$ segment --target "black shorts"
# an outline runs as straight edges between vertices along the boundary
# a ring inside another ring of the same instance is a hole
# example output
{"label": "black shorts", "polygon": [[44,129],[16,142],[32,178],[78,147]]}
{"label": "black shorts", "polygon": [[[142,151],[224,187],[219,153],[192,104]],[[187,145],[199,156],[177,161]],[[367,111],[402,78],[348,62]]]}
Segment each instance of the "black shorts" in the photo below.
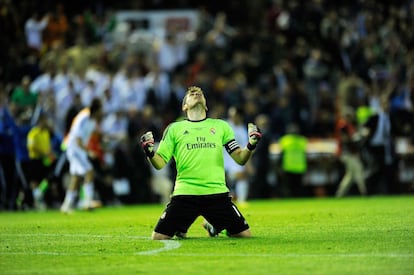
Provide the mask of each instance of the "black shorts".
{"label": "black shorts", "polygon": [[183,195],[173,196],[170,202],[162,214],[154,230],[156,232],[173,237],[177,232],[186,233],[193,222],[200,216],[202,216],[219,232],[225,229],[231,235],[239,233],[249,228],[249,226],[241,213],[233,203],[228,193],[222,193],[224,194],[204,195]]}

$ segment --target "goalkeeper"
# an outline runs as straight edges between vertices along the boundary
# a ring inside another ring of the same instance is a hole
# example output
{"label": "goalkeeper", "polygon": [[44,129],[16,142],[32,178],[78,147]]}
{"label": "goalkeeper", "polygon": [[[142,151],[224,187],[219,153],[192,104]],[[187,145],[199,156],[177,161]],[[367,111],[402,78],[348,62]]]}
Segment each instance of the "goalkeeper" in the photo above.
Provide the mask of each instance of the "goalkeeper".
{"label": "goalkeeper", "polygon": [[249,141],[245,148],[241,148],[235,140],[234,132],[226,120],[207,118],[207,106],[205,97],[202,90],[198,87],[193,86],[188,88],[182,103],[182,110],[186,113],[187,119],[182,121],[172,123],[165,130],[157,151],[154,150],[154,139],[151,132],[147,132],[140,139],[141,145],[153,167],[161,170],[173,157],[176,163],[177,173],[174,189],[169,203],[160,218],[152,234],[152,239],[157,240],[171,239],[176,236],[184,239],[189,228],[198,216],[203,216],[207,222],[203,225],[208,232],[210,236],[215,236],[223,230],[227,230],[227,235],[233,237],[251,237],[251,232],[248,224],[239,210],[233,203],[226,185],[223,156],[223,146],[237,164],[244,165],[250,158],[252,153],[261,137],[261,133],[255,125],[250,123],[248,127]]}

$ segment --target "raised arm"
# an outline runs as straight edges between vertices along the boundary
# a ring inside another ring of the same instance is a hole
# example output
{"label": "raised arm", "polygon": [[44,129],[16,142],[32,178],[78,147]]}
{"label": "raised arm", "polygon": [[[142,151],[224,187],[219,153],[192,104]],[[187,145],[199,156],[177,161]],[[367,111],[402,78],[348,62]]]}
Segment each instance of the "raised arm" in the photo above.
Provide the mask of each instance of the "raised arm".
{"label": "raised arm", "polygon": [[150,131],[145,133],[145,134],[141,136],[140,141],[141,146],[145,153],[148,159],[153,167],[158,170],[162,169],[166,164],[166,163],[163,158],[156,153],[154,149],[154,145],[155,141],[154,140],[153,133]]}
{"label": "raised arm", "polygon": [[260,131],[255,124],[251,123],[248,124],[248,129],[249,141],[246,147],[242,149],[240,148],[236,149],[235,151],[231,153],[231,157],[233,158],[235,162],[241,165],[245,165],[249,159],[251,157],[252,153],[256,147],[262,136],[261,132]]}

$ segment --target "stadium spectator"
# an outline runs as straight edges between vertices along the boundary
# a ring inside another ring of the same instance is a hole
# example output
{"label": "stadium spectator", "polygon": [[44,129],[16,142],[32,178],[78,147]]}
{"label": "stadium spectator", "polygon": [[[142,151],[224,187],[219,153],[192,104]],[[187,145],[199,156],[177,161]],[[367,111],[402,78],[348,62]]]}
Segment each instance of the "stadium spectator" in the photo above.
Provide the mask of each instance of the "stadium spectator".
{"label": "stadium spectator", "polygon": [[335,109],[334,101],[329,93],[331,92],[331,87],[323,87],[326,85],[321,85],[318,90],[319,104],[316,114],[315,120],[308,135],[312,137],[328,138],[332,137],[334,132],[335,126],[335,117],[331,114],[334,114],[336,110]]}
{"label": "stadium spectator", "polygon": [[[234,196],[234,200],[240,208],[246,207],[249,193],[249,170],[247,166],[249,164],[241,165],[235,162],[229,154],[224,154],[224,166],[227,180],[227,184],[230,190],[230,194]],[[240,107],[232,106],[228,110],[228,114],[227,121],[228,123],[234,131],[235,139],[238,144],[248,144],[248,135],[247,130],[244,119],[244,112]]]}
{"label": "stadium spectator", "polygon": [[[288,105],[293,104],[294,99],[290,100],[290,96],[294,97],[294,95],[282,95],[278,97],[278,98],[273,109],[270,113],[270,117],[273,123],[270,125],[272,133],[275,138],[279,138],[285,134],[287,125],[292,121],[292,108]],[[290,85],[287,86],[290,87]]]}
{"label": "stadium spectator", "polygon": [[[151,127],[151,124],[138,124],[143,120],[150,122],[156,115],[150,110],[146,113],[150,116],[144,119],[141,119],[138,113],[134,110],[127,113],[128,119],[127,139],[116,147],[114,151],[113,176],[114,180],[113,184],[118,193],[116,194],[121,203],[136,203],[153,202],[153,195],[150,190],[152,177],[152,170],[149,163],[145,159],[145,155],[139,147],[140,146],[135,140],[143,133],[144,129],[153,129],[154,133],[154,136],[161,136],[157,127]],[[119,191],[115,185],[120,185],[120,190]]]}
{"label": "stadium spectator", "polygon": [[345,168],[345,172],[339,184],[336,194],[337,197],[342,197],[348,194],[351,184],[355,182],[361,195],[367,195],[367,191],[365,182],[364,169],[360,153],[362,141],[362,137],[358,131],[358,130],[355,118],[355,111],[350,107],[343,109],[341,115],[336,124],[335,134],[338,145],[338,151],[337,153]]}
{"label": "stadium spectator", "polygon": [[21,13],[14,1],[8,0],[0,1],[0,33],[2,34],[0,37],[0,81],[6,81],[5,84],[9,81],[19,81],[23,75],[19,72],[23,54],[27,48],[25,44],[24,33],[23,27],[24,23]]}
{"label": "stadium spectator", "polygon": [[94,98],[100,97],[100,93],[98,88],[98,84],[95,80],[91,79],[88,79],[84,88],[80,91],[81,101],[83,106],[89,106]]}
{"label": "stadium spectator", "polygon": [[14,112],[18,113],[26,111],[28,109],[32,111],[34,111],[35,108],[37,104],[38,98],[38,96],[36,92],[30,88],[31,84],[31,80],[28,76],[24,76],[21,81],[21,85],[16,87],[13,91],[10,100],[11,108]]}
{"label": "stadium spectator", "polygon": [[366,83],[359,77],[355,73],[351,72],[352,73],[346,73],[342,74],[337,86],[336,101],[338,110],[342,110],[348,106],[357,109],[361,104],[367,97],[367,90]]}
{"label": "stadium spectator", "polygon": [[66,133],[66,116],[71,107],[74,103],[76,95],[80,97],[80,93],[75,89],[75,83],[73,79],[69,79],[67,85],[65,85],[61,89],[57,89],[54,97],[55,101],[55,115],[54,113],[55,121],[55,130],[63,137]]}
{"label": "stadium spectator", "polygon": [[43,59],[45,60],[43,64],[42,65],[42,74],[41,74],[31,81],[30,85],[30,89],[35,93],[38,94],[42,94],[49,93],[54,91],[53,82],[54,79],[57,74],[57,64],[56,66],[53,62],[46,60],[48,59]]}
{"label": "stadium spectator", "polygon": [[62,213],[69,213],[73,211],[75,201],[77,197],[77,191],[83,178],[84,203],[83,209],[89,209],[93,208],[92,202],[93,204],[94,188],[93,184],[94,172],[93,167],[88,157],[87,145],[92,134],[96,128],[102,117],[102,104],[100,100],[95,98],[92,101],[89,107],[82,110],[74,119],[66,140],[66,155],[69,162],[71,179],[66,191],[65,198],[60,209]]}
{"label": "stadium spectator", "polygon": [[28,48],[32,50],[36,55],[40,55],[42,52],[43,43],[44,43],[42,34],[48,23],[48,15],[41,17],[41,16],[38,12],[34,12],[32,16],[26,21],[25,25],[25,29],[26,41]]}
{"label": "stadium spectator", "polygon": [[44,40],[46,45],[49,49],[56,45],[65,45],[66,41],[66,36],[68,31],[69,25],[66,15],[64,11],[64,6],[61,4],[57,4],[55,8],[51,13],[44,34]]}
{"label": "stadium spectator", "polygon": [[390,115],[395,118],[398,118],[399,122],[397,130],[398,135],[412,138],[412,142],[414,143],[414,65],[413,67],[408,71],[404,81],[398,86],[392,94],[390,100]]}
{"label": "stadium spectator", "polygon": [[147,102],[155,107],[159,111],[164,110],[173,96],[171,88],[171,79],[169,74],[161,69],[158,65],[154,65],[149,72],[145,75],[144,80],[145,87],[147,90]]}
{"label": "stadium spectator", "polygon": [[180,37],[179,33],[171,32],[165,35],[165,39],[161,42],[157,49],[156,47],[153,54],[156,58],[155,63],[160,69],[162,72],[166,73],[170,76],[175,70],[179,68],[179,66],[187,62],[187,58],[185,41],[180,41]]}
{"label": "stadium spectator", "polygon": [[248,130],[249,140],[246,147],[241,149],[236,140],[233,131],[227,122],[216,119],[207,118],[207,106],[203,91],[198,87],[190,86],[182,103],[182,110],[186,113],[187,119],[172,124],[167,128],[156,152],[154,148],[154,138],[151,132],[145,133],[141,138],[141,143],[148,159],[156,169],[162,169],[173,157],[176,161],[177,175],[171,201],[167,206],[152,234],[153,240],[171,239],[175,235],[179,237],[185,237],[188,229],[198,216],[203,216],[207,221],[204,226],[208,231],[210,236],[215,236],[225,228],[230,236],[239,237],[250,237],[251,233],[248,224],[232,202],[225,181],[224,161],[222,147],[224,146],[235,161],[241,165],[247,163],[261,136],[255,124],[249,124]]}
{"label": "stadium spectator", "polygon": [[275,170],[272,166],[272,162],[270,152],[270,146],[274,139],[270,130],[270,126],[271,122],[269,116],[264,114],[260,114],[255,118],[255,123],[262,133],[262,137],[252,157],[251,164],[252,168],[252,172],[249,179],[250,183],[249,185],[250,187],[249,198],[255,199],[264,198],[269,198],[273,197],[277,195],[277,193],[274,186],[276,182],[275,174]]}
{"label": "stadium spectator", "polygon": [[186,84],[189,86],[194,85],[196,82],[200,73],[201,72],[206,69],[208,65],[207,54],[205,51],[200,51],[195,54],[195,56],[194,61],[189,64],[188,75],[187,79],[186,80]]}
{"label": "stadium spectator", "polygon": [[[140,111],[144,109],[149,99],[150,95],[150,89],[147,85],[146,80],[146,76],[144,76],[142,72],[139,68],[135,68],[128,72],[128,81],[124,81],[119,88],[122,93],[122,99],[123,107],[125,111],[133,109]],[[168,90],[164,88],[163,91]],[[163,99],[165,100],[165,96]]]}
{"label": "stadium spectator", "polygon": [[365,154],[363,155],[367,164],[367,182],[368,192],[371,194],[395,194],[398,190],[398,183],[396,180],[396,163],[395,140],[395,127],[396,123],[390,116],[390,106],[389,99],[384,96],[380,98],[380,105],[378,113],[371,116],[363,126],[363,132],[366,140],[364,147]]}
{"label": "stadium spectator", "polygon": [[9,184],[11,188],[10,198],[10,202],[16,210],[25,210],[33,207],[33,198],[31,189],[29,183],[31,172],[31,167],[29,154],[27,146],[27,138],[29,133],[33,126],[31,120],[32,112],[29,110],[21,113],[11,119],[13,131],[13,135],[15,160],[15,169],[16,177]]}
{"label": "stadium spectator", "polygon": [[327,77],[328,73],[328,69],[323,58],[323,53],[319,48],[315,48],[310,51],[309,57],[305,61],[303,67],[303,71],[305,79],[305,87],[304,85],[305,92],[308,98],[310,113],[310,118],[309,123],[313,124],[317,120],[317,116],[319,109],[320,105],[320,101],[319,88],[323,81]]}
{"label": "stadium spectator", "polygon": [[[93,184],[94,194],[89,208],[95,208],[100,207],[103,205],[111,205],[115,200],[115,196],[113,192],[111,169],[111,157],[106,147],[106,141],[104,141],[104,133],[101,129],[100,131],[94,130],[90,137],[87,145],[88,157],[93,167]],[[88,198],[85,194],[85,189],[83,189],[79,196],[78,207],[85,210],[85,206],[88,202]]]}
{"label": "stadium spectator", "polygon": [[15,155],[14,138],[15,138],[13,130],[15,122],[12,114],[8,105],[8,96],[3,85],[0,84],[0,193],[0,209],[16,210],[15,197],[13,197],[13,185],[16,174],[15,163]]}
{"label": "stadium spectator", "polygon": [[229,55],[232,38],[235,34],[235,30],[227,26],[227,15],[223,12],[219,12],[214,19],[213,26],[205,35],[203,38],[204,40],[202,46],[207,52],[210,65],[214,68],[221,69],[226,59]]}

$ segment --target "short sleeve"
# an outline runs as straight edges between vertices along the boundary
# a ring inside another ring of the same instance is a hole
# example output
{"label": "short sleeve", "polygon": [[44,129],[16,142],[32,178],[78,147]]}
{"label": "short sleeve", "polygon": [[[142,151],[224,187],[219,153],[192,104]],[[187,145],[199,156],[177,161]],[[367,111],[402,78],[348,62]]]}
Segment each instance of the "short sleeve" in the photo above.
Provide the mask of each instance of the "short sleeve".
{"label": "short sleeve", "polygon": [[164,160],[165,162],[169,162],[173,155],[175,147],[174,126],[173,128],[171,124],[164,130],[162,138],[160,142],[157,150],[157,154],[161,156]]}

